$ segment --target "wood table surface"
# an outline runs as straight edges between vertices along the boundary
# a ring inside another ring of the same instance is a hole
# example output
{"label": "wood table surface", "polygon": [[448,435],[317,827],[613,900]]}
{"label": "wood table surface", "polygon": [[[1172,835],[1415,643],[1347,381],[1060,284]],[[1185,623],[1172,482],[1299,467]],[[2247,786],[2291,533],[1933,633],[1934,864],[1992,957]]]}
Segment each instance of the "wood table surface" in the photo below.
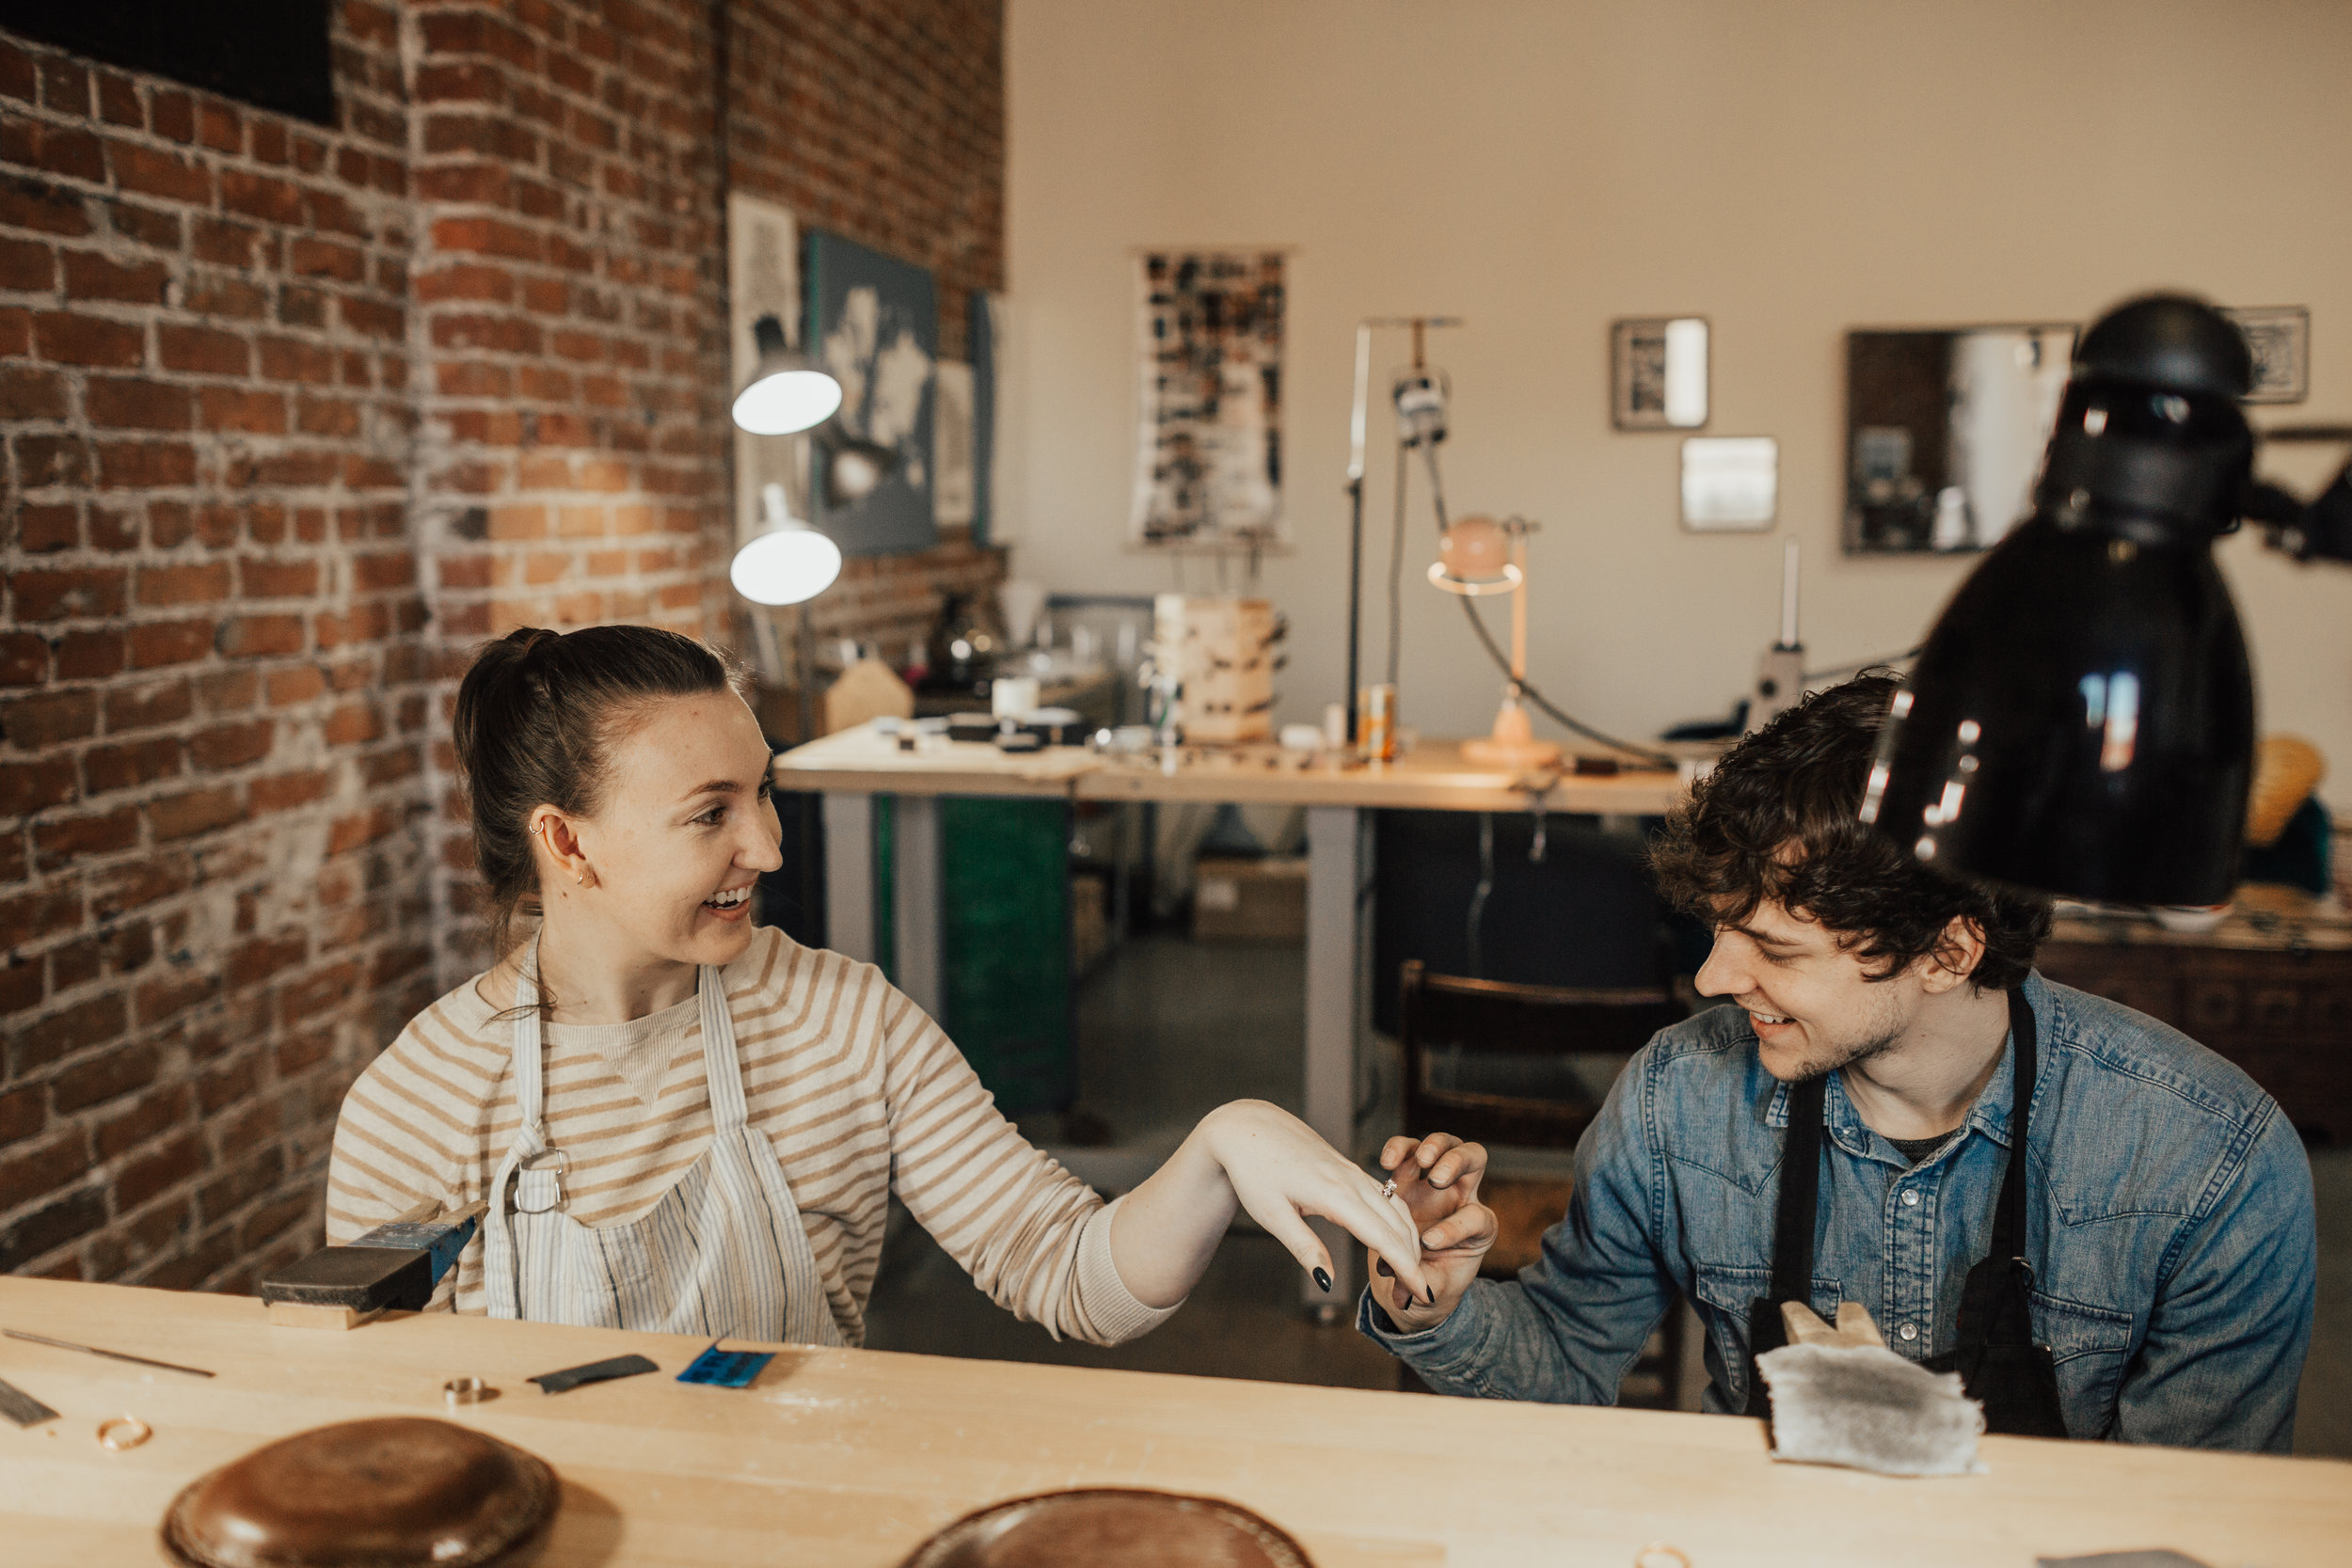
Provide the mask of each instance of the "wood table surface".
{"label": "wood table surface", "polygon": [[[154,1526],[183,1484],[264,1442],[316,1425],[376,1415],[450,1416],[548,1459],[565,1486],[548,1564],[744,1564],[889,1568],[930,1533],[967,1511],[1004,1498],[1071,1485],[1142,1486],[1231,1497],[1297,1535],[1321,1568],[1428,1564],[1628,1565],[1646,1542],[1671,1542],[1698,1568],[1802,1564],[2030,1567],[2036,1556],[2169,1545],[2220,1568],[2344,1563],[2352,1555],[2352,1464],[1990,1438],[1981,1476],[1910,1481],[1769,1461],[1761,1423],[1742,1418],[1534,1405],[843,1350],[786,1349],[747,1391],[676,1384],[699,1340],[435,1314],[391,1318],[349,1333],[270,1327],[255,1299],[0,1277],[0,1324],[215,1370],[210,1381],[0,1338],[0,1374],[63,1413],[27,1431],[0,1425],[0,1558],[12,1568],[155,1562]],[[526,1376],[634,1351],[654,1359],[661,1372],[545,1396]],[[117,1455],[94,1442],[98,1421],[126,1412],[153,1425],[152,1441]],[[469,1373],[502,1391],[490,1402],[445,1413],[441,1382]]]}
{"label": "wood table surface", "polygon": [[[1112,800],[1198,801],[1484,811],[1527,811],[1536,797],[1552,812],[1632,816],[1662,814],[1684,788],[1677,773],[1656,770],[1589,776],[1548,768],[1527,773],[1472,766],[1462,759],[1459,741],[1425,740],[1393,762],[1343,766],[1263,744],[1180,748],[1172,770],[1152,755],[1127,759],[1068,746],[1009,755],[984,742],[930,739],[921,751],[901,751],[893,737],[862,726],[780,753],[771,774],[779,789],[912,794],[1013,794]],[[1685,747],[1695,758],[1712,749]]]}

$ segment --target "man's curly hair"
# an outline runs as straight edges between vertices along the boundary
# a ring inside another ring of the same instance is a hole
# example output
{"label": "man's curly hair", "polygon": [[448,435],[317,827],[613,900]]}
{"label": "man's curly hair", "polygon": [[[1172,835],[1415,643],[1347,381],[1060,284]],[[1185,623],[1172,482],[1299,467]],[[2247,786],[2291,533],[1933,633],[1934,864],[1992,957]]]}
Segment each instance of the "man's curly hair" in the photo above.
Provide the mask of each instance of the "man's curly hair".
{"label": "man's curly hair", "polygon": [[1709,926],[1740,924],[1767,899],[1821,923],[1865,961],[1867,979],[1888,979],[1941,946],[1949,921],[1963,918],[1981,930],[1986,946],[1970,977],[1978,990],[2010,989],[2023,980],[2050,927],[2050,901],[2045,895],[1932,872],[1858,819],[1881,725],[1900,681],[1888,672],[1872,671],[1804,699],[1731,750],[1671,813],[1650,856],[1661,892],[1670,901]]}

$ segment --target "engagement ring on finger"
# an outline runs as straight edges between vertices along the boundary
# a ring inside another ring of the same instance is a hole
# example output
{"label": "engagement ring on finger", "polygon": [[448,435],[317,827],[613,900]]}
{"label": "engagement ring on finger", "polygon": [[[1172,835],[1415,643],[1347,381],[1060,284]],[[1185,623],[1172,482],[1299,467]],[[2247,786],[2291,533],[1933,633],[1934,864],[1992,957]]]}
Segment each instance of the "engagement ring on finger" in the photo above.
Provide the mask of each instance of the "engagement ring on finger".
{"label": "engagement ring on finger", "polygon": [[1392,1197],[1396,1195],[1397,1183],[1395,1178],[1391,1178],[1384,1181],[1380,1191],[1380,1197],[1385,1200]]}

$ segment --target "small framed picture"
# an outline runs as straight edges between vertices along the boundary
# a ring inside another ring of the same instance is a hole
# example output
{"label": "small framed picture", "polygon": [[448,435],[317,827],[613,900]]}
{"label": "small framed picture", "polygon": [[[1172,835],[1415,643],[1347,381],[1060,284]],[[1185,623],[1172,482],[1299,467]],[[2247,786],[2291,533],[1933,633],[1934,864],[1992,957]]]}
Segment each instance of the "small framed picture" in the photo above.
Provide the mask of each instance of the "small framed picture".
{"label": "small framed picture", "polygon": [[2254,367],[2252,389],[2244,401],[2258,404],[2287,404],[2303,402],[2308,395],[2310,313],[2307,308],[2297,307],[2224,309],[2223,313],[2236,325],[2251,351]]}
{"label": "small framed picture", "polygon": [[1612,325],[1613,426],[1619,431],[1704,429],[1708,420],[1709,325],[1704,317],[1620,319]]}

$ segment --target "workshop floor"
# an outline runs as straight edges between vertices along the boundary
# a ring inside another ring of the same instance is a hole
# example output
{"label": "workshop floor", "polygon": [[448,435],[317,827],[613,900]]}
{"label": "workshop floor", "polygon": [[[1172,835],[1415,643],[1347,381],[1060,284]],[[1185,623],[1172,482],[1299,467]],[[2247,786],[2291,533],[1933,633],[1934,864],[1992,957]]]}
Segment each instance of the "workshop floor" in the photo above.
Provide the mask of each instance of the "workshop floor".
{"label": "workshop floor", "polygon": [[[1209,948],[1156,937],[1128,944],[1090,977],[1079,997],[1080,1076],[1085,1108],[1106,1120],[1119,1144],[1169,1149],[1200,1115],[1229,1099],[1255,1096],[1298,1109],[1303,1026],[1303,958],[1299,948]],[[1184,1309],[1158,1331],[1116,1350],[1054,1339],[997,1308],[973,1288],[966,1275],[898,1211],[867,1316],[870,1349],[1375,1388],[1395,1387],[1395,1364],[1344,1323],[1318,1324],[1299,1311],[1296,1265],[1263,1233],[1235,1231]],[[2320,1239],[2318,1316],[2301,1389],[2296,1451],[2352,1458],[2352,1148],[2312,1152]],[[1058,1142],[1057,1117],[1027,1130],[1041,1142]]]}

